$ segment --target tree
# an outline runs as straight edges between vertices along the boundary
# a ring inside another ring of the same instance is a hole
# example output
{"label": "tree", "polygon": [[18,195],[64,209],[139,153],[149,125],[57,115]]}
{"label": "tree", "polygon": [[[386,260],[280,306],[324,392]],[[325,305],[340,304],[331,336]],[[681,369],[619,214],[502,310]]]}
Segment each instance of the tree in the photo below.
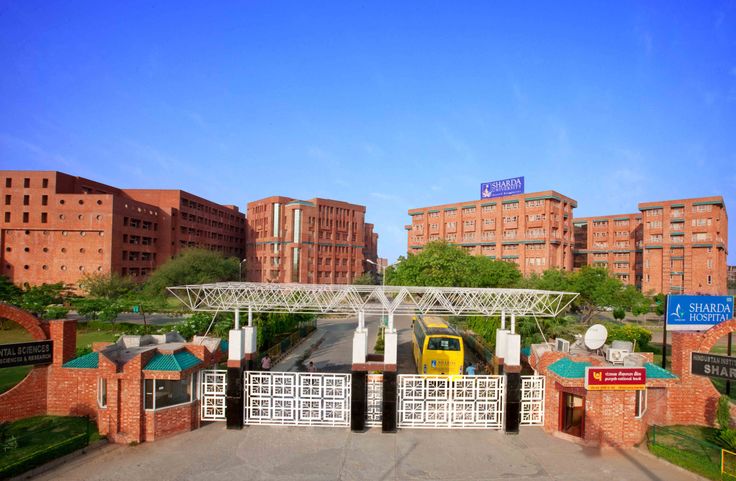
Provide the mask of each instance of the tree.
{"label": "tree", "polygon": [[117,299],[126,296],[136,289],[137,285],[133,279],[129,277],[125,277],[113,272],[108,274],[86,274],[79,283],[80,288],[84,290],[90,297],[95,298]]}
{"label": "tree", "polygon": [[180,285],[209,283],[238,280],[240,264],[237,258],[227,258],[218,252],[201,249],[187,249],[176,257],[168,261],[151,274],[145,285],[145,291],[152,295],[165,295],[167,287]]}
{"label": "tree", "polygon": [[69,290],[63,282],[52,284],[43,284],[36,286],[25,285],[22,294],[19,304],[20,307],[32,313],[38,317],[42,317],[49,306],[54,305],[63,304],[69,294]]}
{"label": "tree", "polygon": [[601,307],[608,306],[615,306],[619,300],[620,292],[623,288],[621,281],[610,276],[607,269],[598,267],[584,266],[579,271],[575,272],[571,275],[571,287],[574,292],[578,292],[579,296],[575,299],[574,304],[581,314],[583,323],[588,324],[592,317]]}
{"label": "tree", "polygon": [[377,276],[371,272],[367,272],[353,279],[353,285],[377,285]]}
{"label": "tree", "polygon": [[7,304],[16,305],[20,302],[22,291],[19,287],[12,283],[8,278],[4,276],[0,276],[0,302],[3,302]]}
{"label": "tree", "polygon": [[429,242],[421,253],[402,258],[399,264],[386,269],[386,283],[394,285],[425,286],[458,287],[513,287],[521,280],[521,275],[515,264],[491,260],[487,257],[470,255],[458,247],[450,245],[443,241]]}

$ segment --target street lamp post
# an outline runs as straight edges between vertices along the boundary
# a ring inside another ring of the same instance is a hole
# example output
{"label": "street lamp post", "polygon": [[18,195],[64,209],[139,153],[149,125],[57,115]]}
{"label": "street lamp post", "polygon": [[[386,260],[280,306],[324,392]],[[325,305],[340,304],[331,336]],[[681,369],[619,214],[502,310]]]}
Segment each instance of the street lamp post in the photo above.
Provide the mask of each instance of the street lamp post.
{"label": "street lamp post", "polygon": [[239,268],[239,282],[242,282],[242,270],[243,262],[244,264],[247,260],[248,259],[243,259],[240,261]]}

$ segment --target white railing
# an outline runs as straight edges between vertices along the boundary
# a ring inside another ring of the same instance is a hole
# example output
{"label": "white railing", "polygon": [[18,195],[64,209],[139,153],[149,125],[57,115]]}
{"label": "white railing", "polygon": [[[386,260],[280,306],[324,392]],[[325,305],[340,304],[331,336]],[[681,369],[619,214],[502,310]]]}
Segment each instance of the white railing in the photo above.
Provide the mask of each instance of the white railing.
{"label": "white railing", "polygon": [[244,424],[290,425],[313,426],[349,426],[350,420],[351,374],[278,372],[269,372],[247,371],[245,375],[245,383]]}
{"label": "white railing", "polygon": [[201,420],[206,421],[224,421],[226,418],[225,408],[226,398],[227,370],[201,370],[200,375],[201,411]]}
{"label": "white railing", "polygon": [[501,376],[444,376],[398,375],[398,428],[432,428],[499,429],[503,428],[505,378]]}
{"label": "white railing", "polygon": [[372,427],[377,426],[382,426],[382,412],[383,390],[383,374],[368,374],[367,379],[367,398],[366,421],[366,426]]}
{"label": "white railing", "polygon": [[522,383],[521,396],[521,425],[536,425],[540,426],[544,424],[545,381],[545,376],[521,376]]}

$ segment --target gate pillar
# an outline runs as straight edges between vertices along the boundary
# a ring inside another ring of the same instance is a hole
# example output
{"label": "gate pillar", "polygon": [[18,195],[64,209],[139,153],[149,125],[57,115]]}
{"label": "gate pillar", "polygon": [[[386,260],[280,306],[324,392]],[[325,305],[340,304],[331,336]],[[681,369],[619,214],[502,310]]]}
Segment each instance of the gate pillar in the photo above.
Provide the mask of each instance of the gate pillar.
{"label": "gate pillar", "polygon": [[243,382],[244,370],[253,370],[256,353],[256,326],[247,326],[240,329],[232,329],[229,333],[229,340],[227,370],[226,405],[226,423],[227,429],[243,429],[244,395],[244,387]]}
{"label": "gate pillar", "polygon": [[504,429],[506,434],[518,434],[521,417],[521,385],[520,344],[520,335],[516,334],[508,334],[506,337],[506,346],[504,370],[506,378],[506,394],[505,417]]}
{"label": "gate pillar", "polygon": [[383,388],[382,411],[382,432],[387,433],[395,433],[397,430],[397,371],[384,371],[383,376]]}
{"label": "gate pillar", "polygon": [[350,413],[351,417],[350,421],[351,431],[356,432],[362,432],[365,428],[367,400],[367,372],[363,371],[352,371],[351,380],[351,409]]}

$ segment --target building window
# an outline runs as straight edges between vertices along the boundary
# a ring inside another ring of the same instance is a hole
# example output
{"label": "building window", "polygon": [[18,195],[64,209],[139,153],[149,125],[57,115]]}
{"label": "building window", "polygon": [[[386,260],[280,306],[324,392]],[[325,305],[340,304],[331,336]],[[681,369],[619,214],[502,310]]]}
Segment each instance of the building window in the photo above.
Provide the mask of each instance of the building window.
{"label": "building window", "polygon": [[42,181],[42,188],[48,188],[48,183],[49,185],[48,178],[43,178]]}
{"label": "building window", "polygon": [[271,234],[275,237],[279,237],[279,231],[280,225],[279,227],[280,217],[280,203],[274,203],[273,206],[273,234]]}
{"label": "building window", "polygon": [[12,186],[12,178],[6,178],[6,183],[5,181],[6,188],[11,188]]}
{"label": "building window", "polygon": [[28,223],[29,221],[29,214],[28,212],[24,212],[23,215],[23,223]]}
{"label": "building window", "polygon": [[293,238],[294,242],[300,242],[301,236],[301,209],[297,209],[294,211],[293,228],[293,234],[294,234]]}
{"label": "building window", "polygon": [[48,218],[48,214],[44,212],[45,213],[41,213],[41,223],[47,223]]}
{"label": "building window", "polygon": [[10,222],[11,220],[11,213],[9,212],[5,212],[4,217],[4,221],[6,222]]}
{"label": "building window", "polygon": [[146,410],[156,410],[177,405],[189,403],[194,399],[195,385],[196,375],[188,376],[181,380],[160,380],[148,379],[144,380],[144,401]]}
{"label": "building window", "polygon": [[48,195],[43,195],[41,204],[44,206],[48,205]]}
{"label": "building window", "polygon": [[30,178],[24,178],[24,188],[30,188]]}
{"label": "building window", "polygon": [[100,378],[98,381],[97,398],[97,402],[99,407],[103,408],[107,407],[107,387],[105,378]]}
{"label": "building window", "polygon": [[647,391],[648,390],[645,389],[636,391],[635,416],[637,418],[641,418],[646,413],[647,407]]}
{"label": "building window", "polygon": [[708,285],[712,285],[712,275],[708,275],[707,278],[707,283]]}

